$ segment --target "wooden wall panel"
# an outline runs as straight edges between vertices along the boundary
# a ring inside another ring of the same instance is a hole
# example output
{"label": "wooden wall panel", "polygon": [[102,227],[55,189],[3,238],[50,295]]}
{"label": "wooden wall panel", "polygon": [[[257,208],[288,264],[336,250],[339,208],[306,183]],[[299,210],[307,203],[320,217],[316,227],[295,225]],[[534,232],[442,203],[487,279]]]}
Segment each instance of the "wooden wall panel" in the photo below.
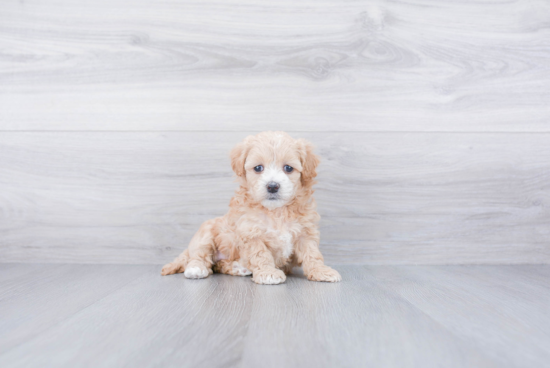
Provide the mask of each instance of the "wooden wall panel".
{"label": "wooden wall panel", "polygon": [[296,1],[284,0],[269,4],[253,0],[196,1],[98,0],[94,1],[28,0],[0,3],[0,262],[162,263],[182,250],[202,220],[222,214],[235,187],[226,154],[246,134],[267,130],[285,130],[315,142],[323,159],[316,193],[322,218],[322,249],[331,263],[549,263],[550,103],[550,3],[542,0],[500,1]]}
{"label": "wooden wall panel", "polygon": [[[331,263],[550,263],[550,146],[549,134],[474,133],[295,133],[293,134],[313,141],[322,159],[316,195],[321,216],[322,248]],[[245,133],[157,132],[3,132],[0,138],[0,260],[7,262],[162,263],[182,251],[202,221],[224,213],[235,186],[227,155],[231,147],[245,137]]]}
{"label": "wooden wall panel", "polygon": [[393,1],[302,1],[286,0],[269,3],[245,0],[201,1],[94,0],[3,1],[0,7],[0,130],[91,130],[112,131],[161,130],[225,131],[276,130],[299,131],[449,131],[550,132],[550,2],[542,0],[505,1],[445,1],[437,0]]}

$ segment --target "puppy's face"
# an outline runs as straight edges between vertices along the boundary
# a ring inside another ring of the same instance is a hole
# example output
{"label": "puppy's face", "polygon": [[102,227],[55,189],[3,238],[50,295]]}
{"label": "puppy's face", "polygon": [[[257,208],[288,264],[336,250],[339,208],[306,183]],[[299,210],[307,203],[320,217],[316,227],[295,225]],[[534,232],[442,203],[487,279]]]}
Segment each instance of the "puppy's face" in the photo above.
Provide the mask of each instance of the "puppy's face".
{"label": "puppy's face", "polygon": [[273,140],[260,140],[251,147],[244,165],[247,184],[251,195],[254,199],[268,209],[273,209],[283,206],[289,202],[295,195],[297,188],[300,184],[300,179],[302,167],[297,151],[292,146],[291,142],[285,140],[281,137],[275,136]]}
{"label": "puppy's face", "polygon": [[265,132],[257,135],[247,137],[245,141],[235,147],[231,154],[233,169],[243,182],[248,190],[251,198],[270,210],[284,206],[294,198],[298,190],[312,185],[316,174],[315,169],[319,161],[317,156],[313,154],[311,144],[303,139],[296,140],[283,132]]}

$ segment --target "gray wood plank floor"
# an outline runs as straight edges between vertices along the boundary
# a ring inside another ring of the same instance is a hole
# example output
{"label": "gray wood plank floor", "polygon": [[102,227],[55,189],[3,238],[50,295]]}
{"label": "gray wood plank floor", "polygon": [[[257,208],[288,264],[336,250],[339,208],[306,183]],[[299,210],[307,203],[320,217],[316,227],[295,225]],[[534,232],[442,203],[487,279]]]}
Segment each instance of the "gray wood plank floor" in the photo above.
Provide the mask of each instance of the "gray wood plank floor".
{"label": "gray wood plank floor", "polygon": [[52,265],[0,264],[0,366],[5,367],[234,367],[543,367],[550,361],[550,265],[484,266],[336,266],[345,280],[340,284],[309,283],[299,271],[280,286],[258,286],[248,278],[217,275],[204,280],[187,280],[181,275],[160,277],[158,265]]}

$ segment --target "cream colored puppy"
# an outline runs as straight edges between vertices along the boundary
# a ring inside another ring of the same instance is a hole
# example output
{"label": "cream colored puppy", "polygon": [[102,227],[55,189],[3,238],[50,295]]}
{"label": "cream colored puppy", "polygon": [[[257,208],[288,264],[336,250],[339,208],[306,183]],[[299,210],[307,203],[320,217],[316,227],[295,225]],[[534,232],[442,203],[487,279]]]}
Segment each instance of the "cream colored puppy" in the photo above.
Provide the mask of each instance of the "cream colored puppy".
{"label": "cream colored puppy", "polygon": [[341,282],[340,273],[325,265],[319,249],[318,215],[312,189],[319,159],[313,152],[312,144],[302,139],[295,140],[284,132],[265,132],[254,136],[249,136],[231,151],[231,165],[238,178],[240,186],[230,203],[230,209],[226,215],[204,222],[184,252],[172,262],[163,267],[161,275],[166,275],[184,272],[186,278],[205,278],[214,271],[239,276],[252,275],[252,280],[259,284],[282,284],[294,266],[302,265],[305,274],[310,281]]}

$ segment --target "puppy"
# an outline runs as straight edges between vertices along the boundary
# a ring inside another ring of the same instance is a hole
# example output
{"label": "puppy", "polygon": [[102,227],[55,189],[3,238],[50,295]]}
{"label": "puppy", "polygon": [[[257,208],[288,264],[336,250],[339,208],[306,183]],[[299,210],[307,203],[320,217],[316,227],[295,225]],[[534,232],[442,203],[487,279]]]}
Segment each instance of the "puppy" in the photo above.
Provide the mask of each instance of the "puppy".
{"label": "puppy", "polygon": [[312,144],[302,139],[295,140],[284,132],[264,132],[254,136],[249,136],[230,152],[232,169],[237,176],[240,186],[231,200],[229,212],[223,216],[204,222],[192,239],[188,248],[172,262],[162,268],[162,276],[183,272],[186,278],[196,279],[207,277],[214,272],[240,276],[252,275],[252,280],[259,284],[279,284],[284,282],[294,266],[301,265],[309,281],[341,282],[340,273],[325,265],[319,246],[318,214],[312,188],[319,159],[313,152]]}

